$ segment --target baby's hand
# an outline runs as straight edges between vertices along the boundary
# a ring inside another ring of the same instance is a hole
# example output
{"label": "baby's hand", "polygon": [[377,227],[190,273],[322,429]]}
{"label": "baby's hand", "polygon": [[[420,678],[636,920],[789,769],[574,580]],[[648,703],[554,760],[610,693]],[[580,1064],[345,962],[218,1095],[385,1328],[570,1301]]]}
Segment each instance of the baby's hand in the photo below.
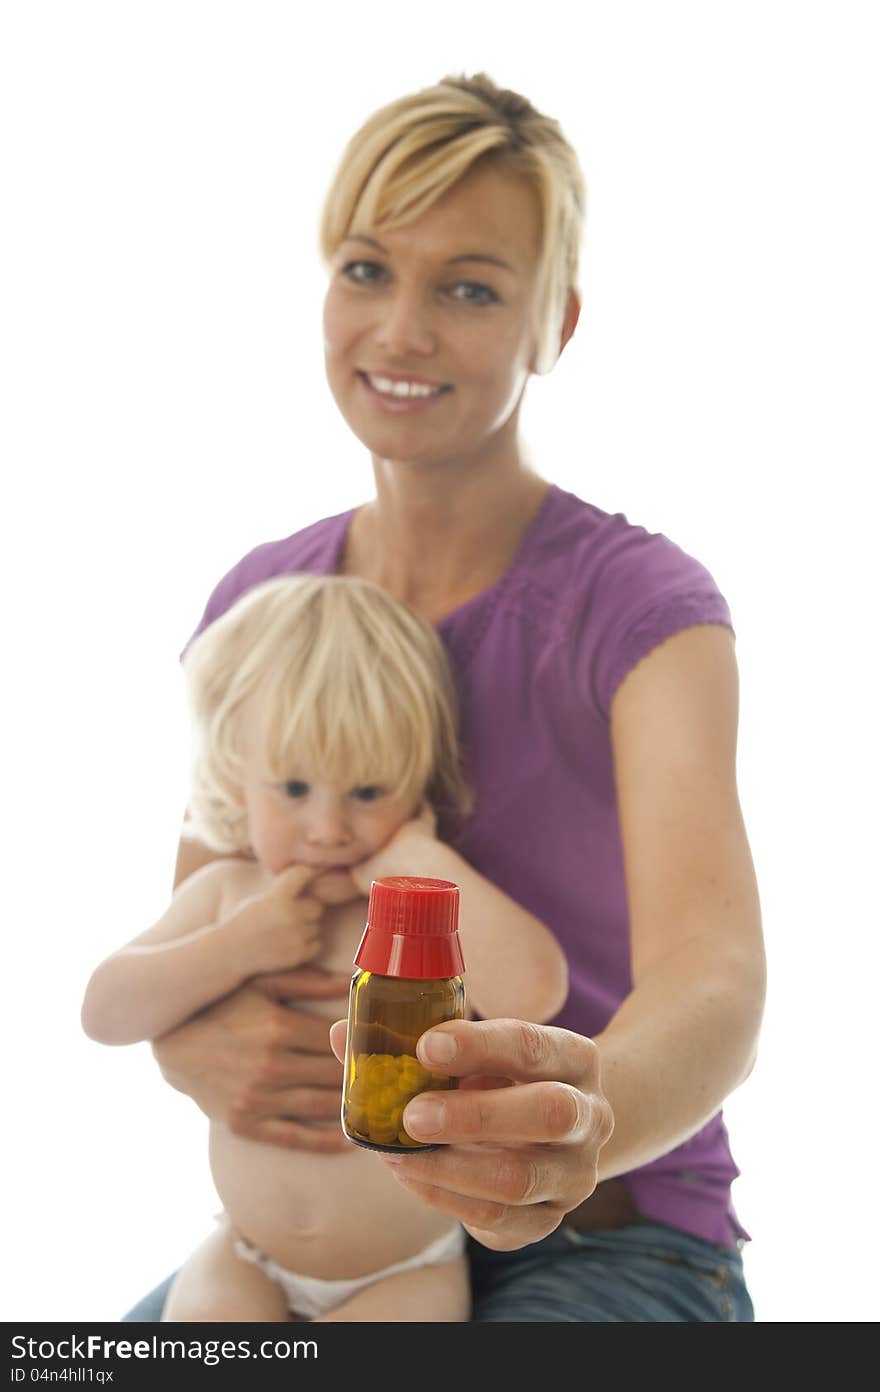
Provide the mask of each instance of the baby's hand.
{"label": "baby's hand", "polygon": [[400,828],[397,834],[418,834],[436,841],[437,825],[437,819],[435,811],[428,802],[424,801],[419,808],[416,816]]}
{"label": "baby's hand", "polygon": [[321,873],[316,867],[294,865],[279,873],[264,892],[253,896],[240,905],[234,916],[236,931],[241,936],[242,958],[246,977],[289,969],[314,959],[321,947],[320,923],[325,907],[316,897],[303,897],[303,890]]}
{"label": "baby's hand", "polygon": [[351,877],[362,894],[369,895],[372,880],[388,876],[417,874],[424,873],[415,867],[419,864],[419,847],[427,841],[436,841],[436,816],[429,803],[423,802],[415,816],[401,825],[387,843],[366,860],[351,868]]}

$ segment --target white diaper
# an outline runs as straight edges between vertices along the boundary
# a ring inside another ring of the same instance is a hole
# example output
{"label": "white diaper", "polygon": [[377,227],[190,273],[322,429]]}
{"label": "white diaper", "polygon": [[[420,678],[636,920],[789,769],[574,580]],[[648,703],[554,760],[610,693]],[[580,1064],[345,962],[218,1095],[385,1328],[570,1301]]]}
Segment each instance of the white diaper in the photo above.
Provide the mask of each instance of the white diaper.
{"label": "white diaper", "polygon": [[324,1314],[340,1305],[358,1290],[393,1274],[410,1269],[451,1261],[462,1255],[465,1249],[465,1233],[461,1225],[456,1225],[413,1257],[361,1277],[347,1280],[326,1280],[287,1271],[239,1236],[234,1238],[234,1249],[240,1258],[256,1265],[284,1291],[290,1311],[312,1319]]}

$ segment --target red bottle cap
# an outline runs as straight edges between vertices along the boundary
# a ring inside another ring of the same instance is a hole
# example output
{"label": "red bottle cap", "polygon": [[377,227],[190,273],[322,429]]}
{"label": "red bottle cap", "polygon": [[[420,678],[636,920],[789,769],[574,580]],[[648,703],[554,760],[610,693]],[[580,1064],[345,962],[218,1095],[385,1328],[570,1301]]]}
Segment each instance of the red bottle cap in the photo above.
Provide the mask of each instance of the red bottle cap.
{"label": "red bottle cap", "polygon": [[458,933],[459,888],[451,881],[413,877],[388,877],[372,882],[366,927],[354,960],[356,966],[379,975],[415,979],[445,979],[461,975],[465,970]]}

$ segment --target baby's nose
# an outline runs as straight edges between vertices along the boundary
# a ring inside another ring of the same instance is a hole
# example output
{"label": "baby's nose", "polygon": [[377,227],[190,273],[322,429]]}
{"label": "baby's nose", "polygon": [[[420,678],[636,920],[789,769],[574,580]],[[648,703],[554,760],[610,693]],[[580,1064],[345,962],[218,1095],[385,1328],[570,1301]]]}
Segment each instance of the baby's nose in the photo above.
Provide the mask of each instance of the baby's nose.
{"label": "baby's nose", "polygon": [[316,808],[312,817],[309,829],[309,838],[315,845],[332,845],[343,844],[350,839],[350,828],[345,809],[333,806],[327,806],[320,808]]}

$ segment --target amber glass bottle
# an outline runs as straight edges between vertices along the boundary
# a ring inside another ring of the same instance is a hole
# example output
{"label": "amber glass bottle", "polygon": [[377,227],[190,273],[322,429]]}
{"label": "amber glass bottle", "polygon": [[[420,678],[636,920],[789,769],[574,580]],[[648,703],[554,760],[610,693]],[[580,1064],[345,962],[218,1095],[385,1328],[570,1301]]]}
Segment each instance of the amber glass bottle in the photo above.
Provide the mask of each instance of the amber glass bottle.
{"label": "amber glass bottle", "polygon": [[367,922],[355,959],[356,970],[351,981],[342,1106],[342,1127],[349,1139],[368,1148],[393,1152],[437,1148],[411,1139],[402,1125],[402,1112],[414,1095],[427,1090],[445,1090],[456,1086],[456,1080],[429,1073],[415,1057],[418,1038],[433,1025],[463,1016],[465,996],[462,980],[464,966],[458,934],[459,888],[450,881],[412,877],[389,877],[372,883]]}

